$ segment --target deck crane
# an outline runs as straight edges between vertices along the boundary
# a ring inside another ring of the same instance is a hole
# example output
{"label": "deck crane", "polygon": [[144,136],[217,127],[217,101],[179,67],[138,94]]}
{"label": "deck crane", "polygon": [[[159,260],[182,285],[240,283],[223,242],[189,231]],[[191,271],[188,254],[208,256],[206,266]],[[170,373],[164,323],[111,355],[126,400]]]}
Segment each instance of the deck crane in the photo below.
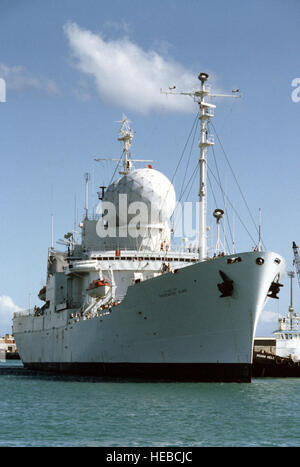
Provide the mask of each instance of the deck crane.
{"label": "deck crane", "polygon": [[299,285],[300,287],[300,259],[298,249],[298,247],[294,241],[293,242],[292,246],[294,254],[294,258],[293,263],[295,266],[296,271]]}

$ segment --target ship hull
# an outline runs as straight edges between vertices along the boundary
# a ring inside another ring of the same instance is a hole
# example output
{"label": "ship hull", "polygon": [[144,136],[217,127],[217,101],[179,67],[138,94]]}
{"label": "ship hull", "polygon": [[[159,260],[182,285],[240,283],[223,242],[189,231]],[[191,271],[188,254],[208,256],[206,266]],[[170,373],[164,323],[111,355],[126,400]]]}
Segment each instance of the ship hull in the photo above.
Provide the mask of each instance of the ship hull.
{"label": "ship hull", "polygon": [[[271,283],[283,275],[285,267],[284,260],[274,253],[258,252],[236,254],[240,261],[231,262],[233,255],[187,266],[174,273],[168,273],[129,287],[126,297],[117,307],[113,307],[111,313],[104,313],[94,318],[76,322],[69,319],[67,311],[36,317],[19,316],[14,319],[14,335],[21,358],[25,366],[31,369],[68,373],[113,377],[185,381],[250,381],[254,333],[260,314],[265,304]],[[232,296],[222,297],[217,285],[223,282],[220,271],[233,281]],[[264,260],[262,265],[255,261],[261,256]]]}
{"label": "ship hull", "polygon": [[217,363],[213,364],[207,363],[105,363],[60,363],[33,362],[24,364],[25,368],[39,372],[44,372],[58,374],[89,376],[110,379],[116,379],[151,381],[202,382],[250,382],[252,375],[252,368],[251,364],[223,364]]}

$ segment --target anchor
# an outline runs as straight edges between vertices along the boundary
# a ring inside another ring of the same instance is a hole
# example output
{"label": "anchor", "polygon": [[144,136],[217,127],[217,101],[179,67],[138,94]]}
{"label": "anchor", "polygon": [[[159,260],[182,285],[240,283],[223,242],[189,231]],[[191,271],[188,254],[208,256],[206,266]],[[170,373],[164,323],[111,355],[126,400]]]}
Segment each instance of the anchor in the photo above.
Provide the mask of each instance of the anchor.
{"label": "anchor", "polygon": [[219,270],[219,273],[224,282],[217,284],[219,291],[223,294],[219,296],[222,298],[225,297],[232,296],[234,288],[233,287],[233,280],[230,279],[223,271]]}
{"label": "anchor", "polygon": [[273,281],[270,286],[267,296],[271,298],[278,299],[280,298],[276,295],[280,292],[280,287],[283,287],[283,284],[281,284],[277,281],[278,282]]}

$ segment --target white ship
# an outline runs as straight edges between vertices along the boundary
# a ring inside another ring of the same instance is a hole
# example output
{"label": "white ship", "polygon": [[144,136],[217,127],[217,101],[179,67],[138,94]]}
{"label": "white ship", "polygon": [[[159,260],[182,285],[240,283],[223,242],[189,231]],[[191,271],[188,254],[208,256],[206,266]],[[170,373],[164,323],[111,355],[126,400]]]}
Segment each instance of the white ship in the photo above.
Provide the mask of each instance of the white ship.
{"label": "white ship", "polygon": [[[31,369],[99,376],[186,381],[251,381],[251,371],[253,340],[258,319],[268,297],[276,298],[281,286],[280,281],[285,270],[285,261],[278,254],[257,248],[253,251],[227,255],[208,256],[206,214],[206,160],[208,148],[214,143],[207,128],[215,106],[205,99],[219,96],[211,93],[206,84],[208,74],[200,73],[201,89],[183,94],[191,96],[199,105],[200,133],[199,247],[194,250],[184,249],[179,251],[172,248],[169,220],[175,206],[175,193],[172,183],[161,173],[150,166],[133,170],[130,149],[133,133],[126,118],[122,124],[119,140],[123,143],[123,168],[118,179],[109,185],[100,197],[102,206],[113,206],[117,214],[115,223],[109,210],[103,210],[100,219],[89,217],[87,203],[85,217],[80,224],[82,236],[80,243],[74,242],[71,233],[67,234],[68,252],[58,252],[52,245],[49,250],[46,289],[39,292],[46,302],[39,310],[15,313],[13,321],[13,332],[24,366]],[[151,208],[151,219],[134,224],[135,214],[145,206]],[[215,215],[219,224],[223,210],[216,210]]]}

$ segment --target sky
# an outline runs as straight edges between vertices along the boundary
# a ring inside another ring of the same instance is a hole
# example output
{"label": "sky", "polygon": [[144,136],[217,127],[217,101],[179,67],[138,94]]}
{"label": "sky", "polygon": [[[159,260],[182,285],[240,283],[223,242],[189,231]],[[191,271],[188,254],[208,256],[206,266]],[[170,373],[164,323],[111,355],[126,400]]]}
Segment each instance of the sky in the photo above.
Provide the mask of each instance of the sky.
{"label": "sky", "polygon": [[[189,180],[197,163],[198,149],[190,137],[198,108],[189,97],[164,95],[160,91],[175,85],[177,90],[189,91],[198,87],[198,72],[207,72],[212,89],[230,94],[233,89],[240,89],[241,99],[218,99],[213,122],[216,145],[208,154],[209,180],[208,222],[211,227],[210,246],[215,240],[215,228],[211,213],[216,207],[225,209],[228,225],[224,228],[228,246],[234,242],[236,251],[250,251],[258,241],[257,226],[260,220],[263,242],[267,250],[275,251],[286,259],[288,270],[293,270],[292,241],[300,242],[299,190],[300,120],[300,68],[299,64],[300,0],[212,0],[208,1],[196,0],[112,0],[108,2],[97,0],[0,0],[0,122],[1,192],[0,205],[2,222],[0,249],[0,335],[11,331],[12,312],[40,303],[36,295],[45,282],[47,250],[50,245],[50,216],[53,211],[55,242],[72,229],[84,213],[84,173],[90,173],[89,210],[96,207],[98,186],[109,183],[115,167],[109,162],[95,163],[94,157],[121,157],[121,146],[117,140],[122,114],[127,115],[135,132],[131,154],[139,159],[155,159],[154,167],[173,181],[176,191],[180,193],[184,180]],[[289,304],[289,279],[285,276],[279,300],[268,300],[258,325],[257,336],[268,336],[276,329],[278,315],[286,312]],[[296,311],[300,311],[300,284],[294,278],[294,302]],[[190,190],[190,201],[197,201],[197,187],[195,183]],[[226,203],[215,181],[217,174],[222,181]]]}

